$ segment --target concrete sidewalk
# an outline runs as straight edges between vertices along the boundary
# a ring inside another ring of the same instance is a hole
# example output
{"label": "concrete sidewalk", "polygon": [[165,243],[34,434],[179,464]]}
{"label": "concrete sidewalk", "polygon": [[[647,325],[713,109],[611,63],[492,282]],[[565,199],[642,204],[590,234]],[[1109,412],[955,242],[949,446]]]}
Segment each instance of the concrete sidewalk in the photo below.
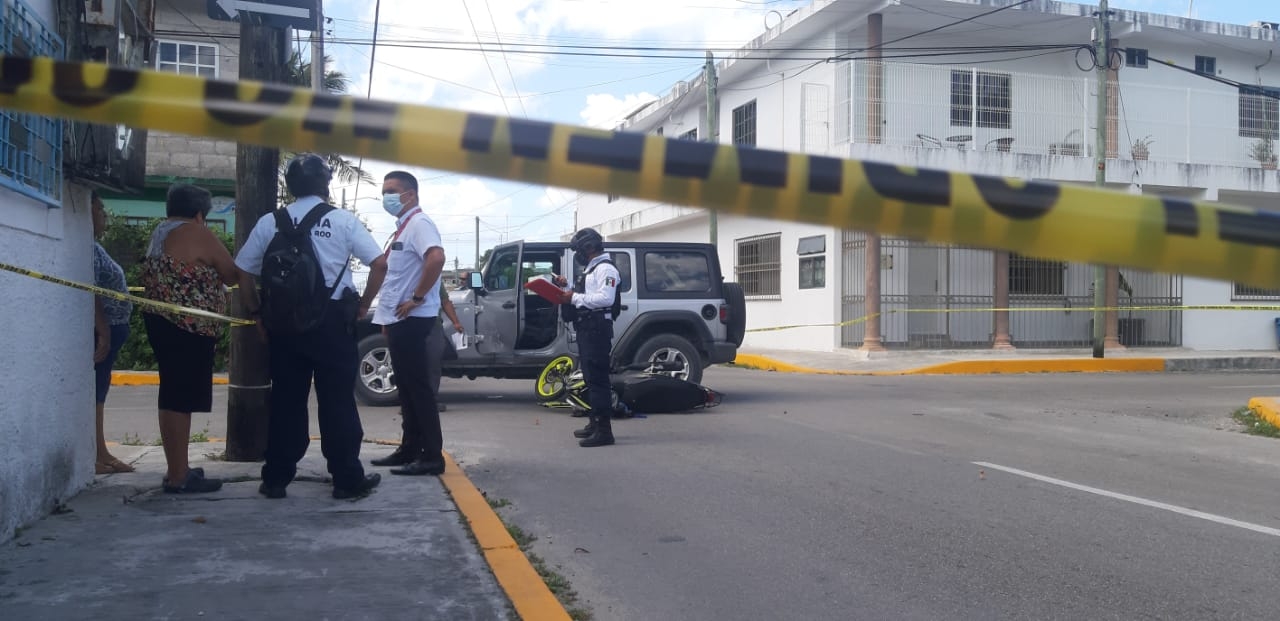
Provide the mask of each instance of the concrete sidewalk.
{"label": "concrete sidewalk", "polygon": [[1239,371],[1256,370],[1280,370],[1280,351],[1200,351],[1178,348],[1137,348],[1120,351],[1107,351],[1104,358],[1095,360],[1087,349],[949,350],[868,352],[852,349],[829,352],[812,352],[745,348],[739,351],[734,366],[782,372],[814,373],[848,375],[984,374],[999,373]]}
{"label": "concrete sidewalk", "polygon": [[[99,476],[95,484],[0,548],[0,598],[7,618],[18,619],[354,619],[461,619],[568,618],[481,496],[452,461],[443,477],[396,477],[377,467],[368,471],[383,473],[383,482],[369,497],[355,501],[334,501],[318,441],[313,443],[285,500],[268,500],[257,493],[259,464],[218,462],[223,444],[192,444],[191,463],[228,482],[217,494],[163,495],[160,486],[166,464],[160,447],[114,446],[115,455],[137,467],[136,473]],[[392,447],[365,443],[361,456],[366,460],[389,453]]]}

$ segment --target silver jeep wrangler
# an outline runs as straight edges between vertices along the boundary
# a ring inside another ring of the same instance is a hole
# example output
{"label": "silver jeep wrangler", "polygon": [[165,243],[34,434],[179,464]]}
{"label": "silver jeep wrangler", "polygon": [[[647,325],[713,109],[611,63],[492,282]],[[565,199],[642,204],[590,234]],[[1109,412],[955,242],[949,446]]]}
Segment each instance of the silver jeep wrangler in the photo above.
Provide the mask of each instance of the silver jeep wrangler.
{"label": "silver jeep wrangler", "polygon": [[[715,246],[697,243],[619,242],[605,244],[605,249],[620,272],[622,310],[614,325],[613,361],[616,367],[643,362],[668,362],[673,375],[698,384],[707,365],[733,361],[745,334],[745,301],[740,285],[724,282]],[[572,253],[564,242],[517,242],[495,247],[481,273],[472,273],[472,281],[449,294],[471,344],[463,350],[446,352],[442,375],[457,378],[486,377],[535,380],[550,361],[565,355],[576,356],[577,348],[572,326],[561,320],[559,308],[523,287],[529,279],[553,273],[576,277],[583,269],[572,261]],[[356,397],[366,405],[386,406],[399,403],[386,342],[379,329],[367,316],[359,325],[359,365]],[[446,335],[454,332],[451,323],[444,318]]]}

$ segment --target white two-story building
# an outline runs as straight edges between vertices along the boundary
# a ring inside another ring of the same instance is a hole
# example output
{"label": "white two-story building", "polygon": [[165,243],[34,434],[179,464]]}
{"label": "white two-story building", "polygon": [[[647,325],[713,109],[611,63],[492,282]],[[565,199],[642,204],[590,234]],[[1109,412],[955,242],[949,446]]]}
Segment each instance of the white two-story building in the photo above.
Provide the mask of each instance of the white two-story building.
{"label": "white two-story building", "polygon": [[[1098,81],[1092,47],[1096,6],[1041,0],[1015,6],[1014,0],[815,0],[717,64],[716,134],[721,142],[1060,183],[1094,184]],[[749,333],[746,346],[827,351],[839,348],[1076,347],[1090,343],[1093,313],[1093,267],[974,249],[869,236],[822,226],[728,216],[712,220],[705,210],[599,195],[581,196],[577,224],[596,227],[609,239],[717,242],[727,276],[741,282],[748,296],[748,329],[807,323],[807,328]],[[1280,44],[1274,24],[1236,25],[1116,9],[1109,18],[1113,53],[1106,79],[1109,102],[1102,120],[1109,189],[1280,209],[1280,175],[1275,171],[1280,87]],[[1253,311],[1125,310],[1108,317],[1113,346],[1183,346],[1196,349],[1276,349],[1275,313]],[[1123,307],[1280,303],[1280,292],[1215,281],[1122,268],[1109,279],[1110,302]],[[668,95],[637,110],[618,129],[706,140],[707,87],[700,79],[675,85]],[[857,321],[876,307],[883,315],[869,322]],[[1002,314],[984,308],[1043,309]]]}

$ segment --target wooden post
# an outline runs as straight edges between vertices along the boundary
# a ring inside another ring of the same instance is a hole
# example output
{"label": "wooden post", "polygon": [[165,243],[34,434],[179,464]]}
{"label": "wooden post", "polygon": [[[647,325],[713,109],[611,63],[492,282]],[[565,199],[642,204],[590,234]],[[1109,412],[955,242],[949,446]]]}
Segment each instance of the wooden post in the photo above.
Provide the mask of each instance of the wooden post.
{"label": "wooden post", "polygon": [[[267,348],[255,328],[232,328],[230,376],[228,398],[226,460],[231,461],[259,461],[265,454],[269,412],[270,383]],[[237,174],[235,246],[238,253],[259,219],[277,208],[277,183],[280,160],[279,150],[239,144],[237,148]],[[256,24],[246,13],[241,20],[239,78],[258,81],[282,83],[287,39],[285,31]],[[237,316],[247,316],[236,295],[237,305],[234,311]]]}

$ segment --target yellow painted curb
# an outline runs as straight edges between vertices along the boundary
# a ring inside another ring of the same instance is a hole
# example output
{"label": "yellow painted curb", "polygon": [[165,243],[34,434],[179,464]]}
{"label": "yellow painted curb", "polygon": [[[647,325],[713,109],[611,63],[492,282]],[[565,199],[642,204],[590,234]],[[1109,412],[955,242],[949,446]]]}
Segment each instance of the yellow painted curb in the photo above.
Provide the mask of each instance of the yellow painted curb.
{"label": "yellow painted curb", "polygon": [[1248,407],[1260,417],[1273,425],[1280,427],[1280,397],[1252,397],[1248,403]]}
{"label": "yellow painted curb", "polygon": [[[159,385],[159,380],[158,373],[154,372],[140,371],[113,371],[111,385],[116,386],[144,386]],[[213,376],[213,384],[218,385],[224,385],[228,384],[228,378],[221,376]]]}
{"label": "yellow painted curb", "polygon": [[566,621],[571,618],[543,580],[534,569],[482,494],[477,490],[451,456],[445,453],[446,471],[439,477],[450,493],[459,510],[467,520],[492,571],[523,621],[548,620]]}
{"label": "yellow painted curb", "polygon": [[905,371],[905,375],[932,374],[1012,374],[1078,372],[1165,372],[1165,359],[1157,358],[1089,359],[1051,359],[983,360],[956,361]]}
{"label": "yellow painted curb", "polygon": [[740,353],[735,357],[734,365],[761,370],[780,372],[856,376],[887,376],[953,374],[1013,374],[1079,372],[1165,372],[1165,360],[1161,358],[1094,359],[1090,358],[1070,359],[1033,359],[956,361],[898,371],[851,371],[818,369],[791,364],[761,355]]}

